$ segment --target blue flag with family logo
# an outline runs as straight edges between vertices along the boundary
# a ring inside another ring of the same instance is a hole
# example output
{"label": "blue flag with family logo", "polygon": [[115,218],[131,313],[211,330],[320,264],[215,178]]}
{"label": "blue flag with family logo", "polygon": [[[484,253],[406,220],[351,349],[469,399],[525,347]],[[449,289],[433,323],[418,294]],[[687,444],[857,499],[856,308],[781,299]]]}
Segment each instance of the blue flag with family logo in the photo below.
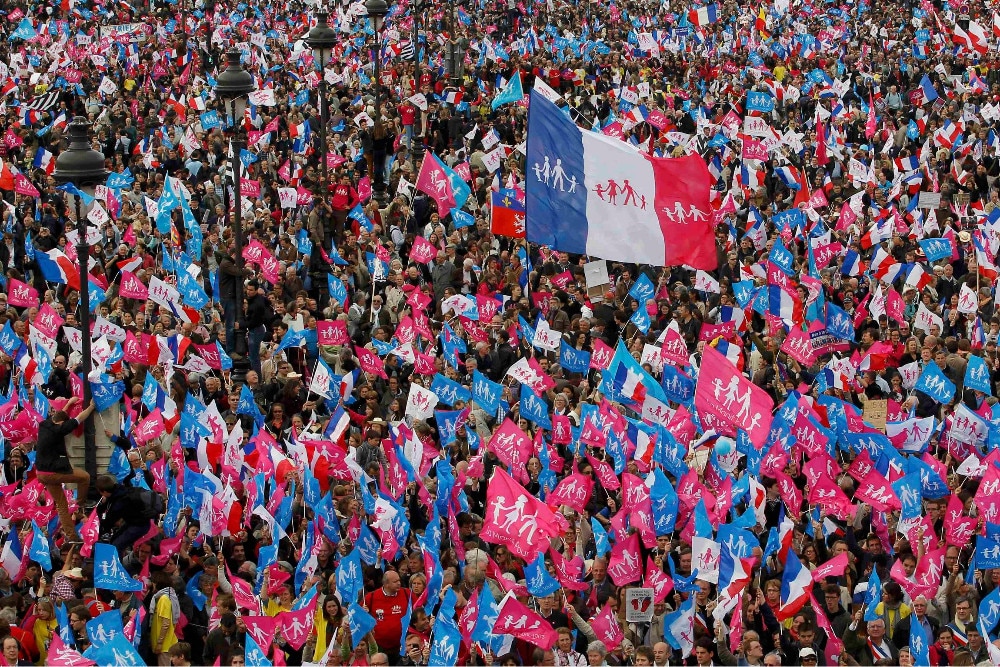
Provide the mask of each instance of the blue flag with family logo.
{"label": "blue flag with family logo", "polygon": [[686,404],[692,400],[694,395],[694,380],[687,376],[675,367],[665,363],[661,380],[661,385],[667,398],[675,402]]}
{"label": "blue flag with family logo", "polygon": [[124,636],[124,631],[121,613],[117,610],[112,610],[101,614],[86,623],[86,629],[87,635],[92,645],[98,649],[103,647],[114,641],[117,636]]}
{"label": "blue flag with family logo", "polygon": [[526,565],[524,569],[526,586],[532,595],[539,598],[545,597],[553,593],[561,587],[560,582],[548,572],[546,565],[544,554],[540,553],[534,561]]}
{"label": "blue flag with family logo", "polygon": [[1000,567],[1000,541],[981,536],[976,537],[976,547],[975,554],[976,564],[978,569],[990,569]]}
{"label": "blue flag with family logo", "polygon": [[139,591],[143,590],[143,584],[128,574],[118,557],[117,549],[112,545],[100,542],[94,545],[94,587],[106,590],[117,591]]}
{"label": "blue flag with family logo", "polygon": [[912,665],[929,665],[929,645],[926,631],[921,623],[917,622],[911,622],[910,626],[909,649],[910,647]]}
{"label": "blue flag with family logo", "polygon": [[947,238],[938,237],[918,240],[918,242],[926,257],[926,262],[933,262],[942,259],[951,257],[953,252],[952,241]]}
{"label": "blue flag with family logo", "polygon": [[439,373],[434,376],[430,387],[430,391],[436,394],[440,401],[449,405],[453,406],[459,401],[468,402],[472,396],[471,392],[460,384],[447,378]]}
{"label": "blue flag with family logo", "polygon": [[750,91],[747,95],[747,99],[746,106],[747,110],[768,113],[774,110],[775,106],[775,100],[769,93],[758,91]]}
{"label": "blue flag with family logo", "polygon": [[273,663],[267,658],[265,653],[248,631],[245,636],[245,665],[248,667],[272,667]]}
{"label": "blue flag with family logo", "polygon": [[[116,665],[116,667],[136,667],[147,664],[132,644],[126,638],[122,632],[116,635],[113,640],[108,641],[104,646],[98,647],[92,645],[83,653],[84,657],[94,661],[100,665]],[[251,665],[248,659],[246,664]],[[120,613],[116,611],[110,613]]]}
{"label": "blue flag with family logo", "polygon": [[350,632],[352,639],[352,650],[356,649],[361,640],[375,627],[376,621],[371,615],[355,602],[352,602],[348,608],[348,619]]}
{"label": "blue flag with family logo", "polygon": [[495,415],[499,407],[503,389],[502,385],[490,380],[477,370],[473,373],[472,396],[474,401],[488,414]]}
{"label": "blue flag with family logo", "polygon": [[551,430],[552,426],[547,403],[536,395],[533,391],[522,391],[520,401],[520,415],[521,417],[534,423],[543,428]]}
{"label": "blue flag with family logo", "polygon": [[965,388],[971,389],[983,392],[987,394],[992,394],[992,389],[989,370],[984,358],[977,356],[971,354],[968,358],[964,381]]}
{"label": "blue flag with family logo", "polygon": [[221,121],[218,112],[214,110],[201,113],[199,118],[203,129],[206,131],[216,128],[221,127]]}
{"label": "blue flag with family logo", "polygon": [[855,331],[852,318],[846,311],[828,301],[826,305],[826,313],[825,324],[828,332],[837,338],[843,340],[853,340],[855,336]]}
{"label": "blue flag with family logo", "polygon": [[590,366],[591,353],[584,350],[578,350],[563,340],[561,343],[561,347],[559,359],[559,364],[564,371],[584,374],[589,372]]}
{"label": "blue flag with family logo", "polygon": [[644,307],[647,300],[652,299],[655,292],[655,288],[649,277],[644,273],[640,273],[639,277],[632,286],[628,294],[639,303],[640,308]]}
{"label": "blue flag with family logo", "polygon": [[331,273],[327,275],[329,297],[333,300],[339,303],[342,307],[346,305],[347,297],[348,297],[346,287],[341,279]]}
{"label": "blue flag with family logo", "polygon": [[99,382],[91,382],[92,396],[98,412],[102,412],[108,409],[112,405],[118,402],[125,390],[125,386],[123,381],[118,381],[109,383]]}
{"label": "blue flag with family logo", "polygon": [[946,404],[950,402],[955,395],[956,387],[944,374],[935,362],[931,361],[924,369],[914,388],[914,389],[922,392],[930,397],[939,403]]}
{"label": "blue flag with family logo", "polygon": [[651,318],[644,304],[641,304],[632,314],[629,321],[636,326],[636,328],[644,334],[648,331],[651,325]]}

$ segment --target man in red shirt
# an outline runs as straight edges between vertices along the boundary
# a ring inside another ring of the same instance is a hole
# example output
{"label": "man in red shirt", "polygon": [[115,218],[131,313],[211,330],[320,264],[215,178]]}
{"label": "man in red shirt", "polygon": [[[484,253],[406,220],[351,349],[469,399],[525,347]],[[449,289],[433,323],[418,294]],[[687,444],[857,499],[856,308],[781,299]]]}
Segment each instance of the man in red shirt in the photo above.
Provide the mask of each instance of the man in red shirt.
{"label": "man in red shirt", "polygon": [[350,176],[342,175],[339,182],[332,189],[332,194],[330,205],[333,210],[332,212],[335,225],[335,230],[327,230],[330,237],[342,232],[346,224],[349,211],[360,201],[357,191],[351,184]]}
{"label": "man in red shirt", "polygon": [[414,127],[417,109],[415,105],[407,99],[403,104],[397,107],[404,130],[405,136],[404,142],[408,149],[412,149],[412,143],[414,135]]}
{"label": "man in red shirt", "polygon": [[397,664],[399,660],[402,629],[401,619],[407,614],[411,595],[409,589],[402,589],[399,574],[394,571],[387,571],[383,576],[381,588],[367,595],[364,601],[368,611],[375,619],[376,623],[372,633],[379,650],[389,656],[389,665]]}

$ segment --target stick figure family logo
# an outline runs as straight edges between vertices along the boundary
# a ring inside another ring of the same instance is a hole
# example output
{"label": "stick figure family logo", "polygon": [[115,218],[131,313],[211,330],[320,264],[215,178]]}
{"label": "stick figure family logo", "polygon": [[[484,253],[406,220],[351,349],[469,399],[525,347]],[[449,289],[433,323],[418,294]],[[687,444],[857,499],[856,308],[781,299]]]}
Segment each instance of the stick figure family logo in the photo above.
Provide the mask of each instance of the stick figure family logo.
{"label": "stick figure family logo", "polygon": [[749,387],[742,397],[739,392],[740,383],[737,377],[733,375],[728,386],[723,387],[722,382],[716,377],[713,386],[715,399],[722,402],[723,407],[728,411],[734,408],[738,408],[734,416],[736,421],[744,424],[749,420],[749,425],[743,430],[752,430],[760,424],[762,416],[759,412],[751,415],[751,398],[752,392]]}
{"label": "stick figure family logo", "polygon": [[538,181],[545,184],[545,186],[554,190],[557,189],[561,192],[571,193],[575,193],[577,188],[578,182],[575,175],[568,175],[563,167],[561,158],[556,158],[553,165],[549,156],[545,155],[542,164],[535,162],[532,168]]}
{"label": "stick figure family logo", "polygon": [[619,206],[635,206],[645,211],[647,204],[646,196],[639,194],[626,178],[621,184],[613,179],[608,179],[606,183],[599,183],[594,186],[593,190],[597,195],[601,199],[612,205]]}
{"label": "stick figure family logo", "polygon": [[684,224],[688,224],[692,222],[702,222],[707,219],[707,215],[691,203],[686,210],[681,201],[675,201],[672,207],[667,205],[660,210],[669,221]]}

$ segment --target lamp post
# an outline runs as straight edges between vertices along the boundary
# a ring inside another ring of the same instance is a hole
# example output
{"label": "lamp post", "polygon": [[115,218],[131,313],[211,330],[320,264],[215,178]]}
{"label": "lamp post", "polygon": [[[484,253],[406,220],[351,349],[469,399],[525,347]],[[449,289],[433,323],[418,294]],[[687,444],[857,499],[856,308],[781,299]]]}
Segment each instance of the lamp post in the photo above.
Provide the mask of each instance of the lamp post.
{"label": "lamp post", "polygon": [[[375,95],[376,111],[374,121],[374,141],[384,141],[381,113],[381,67],[382,33],[388,11],[388,6],[385,0],[366,0],[365,6],[375,32],[376,49],[375,54]],[[384,180],[384,160],[380,163],[373,163],[376,171],[373,189],[374,197],[379,204],[384,205],[386,198],[386,188]]]}
{"label": "lamp post", "polygon": [[[230,174],[233,179],[234,195],[233,227],[236,265],[242,272],[244,267],[243,249],[244,233],[242,221],[241,179],[242,171],[240,159],[243,148],[243,137],[240,129],[248,102],[249,94],[255,90],[253,77],[241,64],[241,52],[233,47],[226,53],[227,67],[217,78],[215,92],[224,102],[232,133],[233,164],[228,164]],[[243,301],[243,280],[242,275],[236,280],[235,306],[237,318],[242,311]],[[233,341],[227,340],[227,345],[232,346]]]}
{"label": "lamp post", "polygon": [[[415,1],[413,5],[412,46],[413,44],[414,88],[414,93],[420,93],[421,63],[419,48],[419,35],[420,31],[419,26],[423,21],[424,12],[429,5]],[[418,170],[422,158],[423,150],[423,140],[414,136],[411,141],[410,151],[413,162],[414,169]]]}
{"label": "lamp post", "polygon": [[323,197],[328,197],[330,184],[328,175],[327,154],[327,139],[326,135],[328,119],[325,68],[329,61],[332,51],[338,40],[335,31],[328,25],[328,12],[325,8],[321,8],[316,11],[317,25],[309,31],[306,41],[320,70],[319,92],[320,128],[320,138],[322,148],[320,152],[321,170],[325,190]]}
{"label": "lamp post", "polygon": [[[93,197],[95,186],[104,182],[108,175],[103,154],[93,149],[91,145],[91,123],[81,116],[76,116],[68,127],[69,147],[58,156],[53,176],[56,181],[63,184],[73,184],[77,190],[74,194],[75,212],[78,236],[77,250],[81,299],[82,355],[84,406],[90,405],[91,397],[90,376],[92,369],[90,315],[89,274],[90,247],[87,241],[87,219],[83,213],[81,192]],[[85,468],[93,483],[97,475],[97,455],[94,418],[91,414],[84,422],[84,454]]]}

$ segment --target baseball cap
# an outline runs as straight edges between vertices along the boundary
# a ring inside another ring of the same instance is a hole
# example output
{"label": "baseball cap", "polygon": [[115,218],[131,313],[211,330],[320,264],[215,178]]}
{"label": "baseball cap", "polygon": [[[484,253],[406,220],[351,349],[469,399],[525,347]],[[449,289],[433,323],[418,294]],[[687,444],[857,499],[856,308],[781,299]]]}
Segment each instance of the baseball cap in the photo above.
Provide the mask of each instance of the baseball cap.
{"label": "baseball cap", "polygon": [[817,657],[816,653],[813,648],[806,647],[799,650],[799,659],[811,657],[816,658]]}

